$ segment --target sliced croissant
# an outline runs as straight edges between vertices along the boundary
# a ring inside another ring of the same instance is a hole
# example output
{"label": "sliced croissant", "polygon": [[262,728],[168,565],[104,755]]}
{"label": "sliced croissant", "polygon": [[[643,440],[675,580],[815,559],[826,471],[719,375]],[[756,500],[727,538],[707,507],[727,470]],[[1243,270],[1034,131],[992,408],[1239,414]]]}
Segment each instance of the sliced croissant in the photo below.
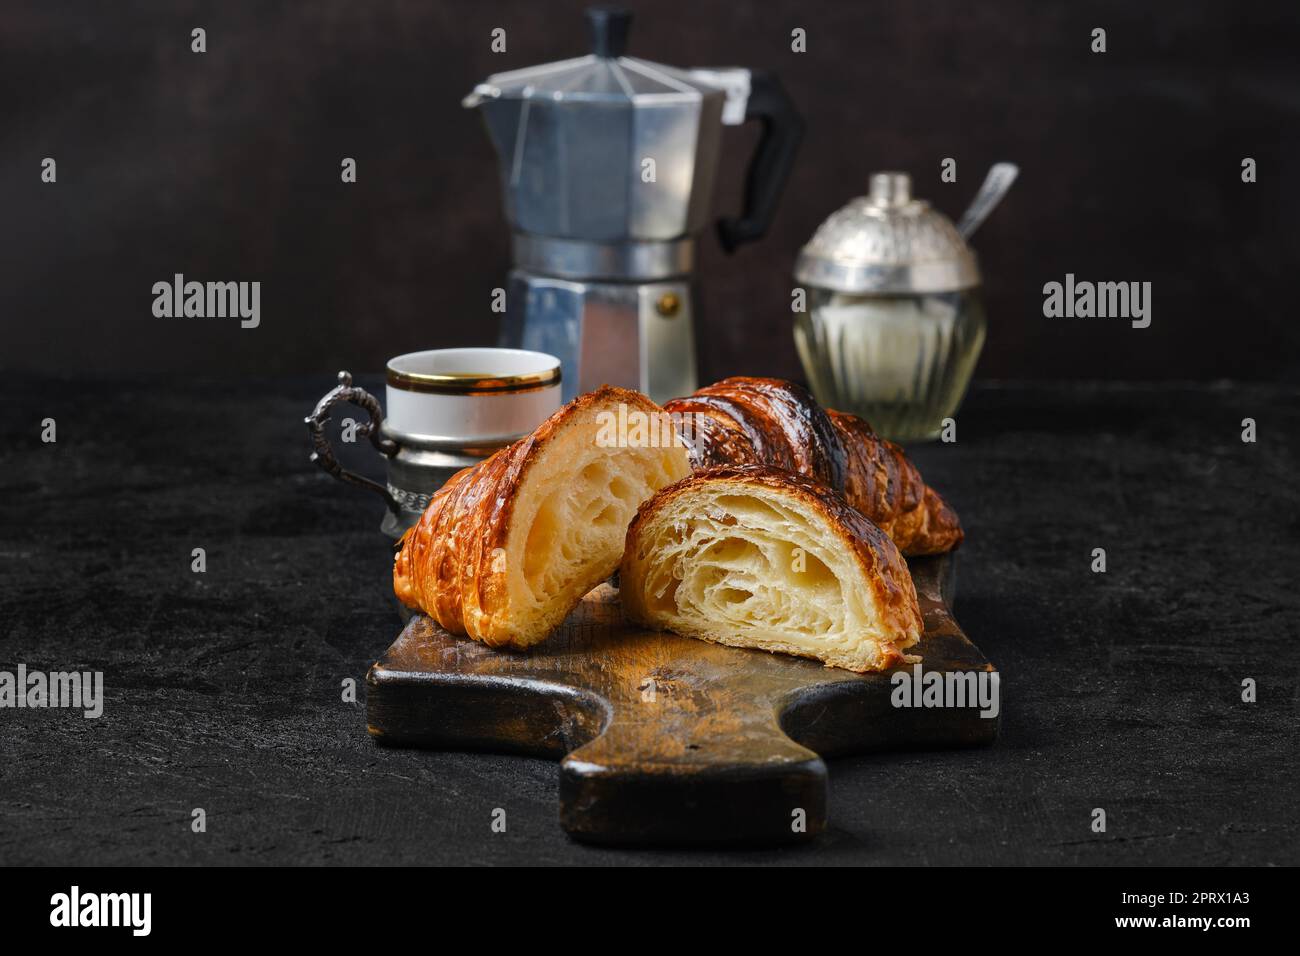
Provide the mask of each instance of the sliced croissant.
{"label": "sliced croissant", "polygon": [[877,527],[848,505],[840,495],[805,477],[768,466],[749,465],[708,468],[665,489],[641,507],[628,530],[626,551],[620,570],[620,596],[627,616],[636,623],[714,642],[808,657],[858,672],[885,670],[904,660],[903,650],[919,642],[922,620],[912,579],[896,545]]}
{"label": "sliced croissant", "polygon": [[665,409],[678,418],[689,435],[693,466],[757,464],[774,466],[811,477],[842,493],[848,503],[884,530],[906,556],[948,552],[959,546],[964,535],[956,514],[926,482],[901,448],[876,434],[868,423],[854,415],[823,409],[806,389],[792,382],[769,378],[731,377],[665,404]]}
{"label": "sliced croissant", "polygon": [[496,646],[527,647],[545,638],[590,590],[613,573],[622,555],[627,526],[638,506],[660,488],[690,473],[687,453],[662,409],[642,394],[605,385],[572,401],[524,438],[472,468],[458,473],[436,494],[418,523],[403,536],[394,566],[394,591],[405,605],[422,610],[448,630]]}

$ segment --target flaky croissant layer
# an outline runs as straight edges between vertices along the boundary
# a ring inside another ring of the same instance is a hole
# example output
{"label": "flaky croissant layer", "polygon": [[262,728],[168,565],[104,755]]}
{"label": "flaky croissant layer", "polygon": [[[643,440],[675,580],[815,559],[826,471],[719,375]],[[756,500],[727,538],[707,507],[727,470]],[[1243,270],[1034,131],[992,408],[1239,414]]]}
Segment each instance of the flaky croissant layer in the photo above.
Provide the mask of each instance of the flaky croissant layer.
{"label": "flaky croissant layer", "polygon": [[635,622],[718,643],[810,657],[859,672],[884,670],[904,661],[904,650],[920,640],[922,620],[911,575],[896,546],[874,525],[824,485],[788,471],[753,465],[707,468],[667,488],[642,506],[630,527],[620,574],[620,597],[628,617]]}
{"label": "flaky croissant layer", "polygon": [[849,504],[879,526],[906,556],[947,553],[960,545],[964,535],[955,512],[925,482],[901,448],[876,434],[867,422],[850,414],[822,409],[808,391],[795,383],[770,378],[732,377],[665,404],[663,408],[677,418],[691,448],[691,464],[696,470],[718,465],[765,464],[807,476],[843,494]]}

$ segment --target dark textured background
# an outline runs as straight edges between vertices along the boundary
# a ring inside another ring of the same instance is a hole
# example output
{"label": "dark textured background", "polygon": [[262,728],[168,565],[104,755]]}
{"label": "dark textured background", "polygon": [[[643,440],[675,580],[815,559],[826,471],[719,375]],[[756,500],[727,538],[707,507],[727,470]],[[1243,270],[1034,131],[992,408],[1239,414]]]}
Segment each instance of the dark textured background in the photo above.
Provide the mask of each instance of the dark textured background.
{"label": "dark textured background", "polygon": [[[507,246],[490,146],[477,118],[458,99],[487,74],[584,52],[583,3],[316,0],[312,2],[9,2],[0,29],[0,322],[0,366],[86,374],[378,370],[387,356],[415,348],[491,343],[496,326],[487,299],[507,270]],[[797,249],[826,214],[863,189],[869,171],[891,166],[913,171],[919,192],[956,217],[993,160],[1020,162],[1023,179],[977,239],[988,280],[991,332],[981,377],[1293,378],[1300,369],[1300,332],[1289,305],[1297,258],[1300,187],[1293,174],[1300,131],[1300,18],[1294,2],[1131,4],[968,3],[688,2],[635,3],[631,53],[671,65],[742,65],[775,69],[809,118],[807,141],[772,236],[728,259],[710,236],[702,253],[706,317],[700,328],[702,381],[735,372],[799,375],[789,333],[789,272]],[[1154,325],[1140,332],[1121,321],[1046,320],[1041,315],[1041,285],[1070,271],[1084,279],[1153,281]],[[178,272],[196,278],[263,282],[263,327],[151,317],[152,283]],[[728,130],[716,209],[734,210],[754,130]],[[359,183],[339,183],[341,157],[358,158]],[[1109,53],[1088,52],[1092,27],[1108,28]],[[189,29],[207,28],[209,53],[191,54]],[[58,159],[59,183],[39,183],[42,157]],[[1240,183],[1241,157],[1257,158],[1260,182]],[[958,184],[939,183],[939,161],[958,159]],[[507,28],[508,53],[490,53],[489,30]],[[808,30],[808,53],[790,53],[792,27]]]}

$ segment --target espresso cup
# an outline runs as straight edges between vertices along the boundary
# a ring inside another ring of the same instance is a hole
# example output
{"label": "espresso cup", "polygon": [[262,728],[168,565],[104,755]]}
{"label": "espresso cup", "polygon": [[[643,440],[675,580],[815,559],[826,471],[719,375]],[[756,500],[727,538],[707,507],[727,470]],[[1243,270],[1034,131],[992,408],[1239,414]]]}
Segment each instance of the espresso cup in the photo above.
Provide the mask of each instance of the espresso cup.
{"label": "espresso cup", "polygon": [[[322,398],[306,421],[314,448],[311,459],[336,478],[381,494],[388,507],[381,530],[396,538],[420,518],[433,494],[457,471],[471,466],[533,430],[561,406],[561,360],[545,353],[499,348],[460,348],[423,351],[397,356],[387,363],[386,397],[387,417],[375,397],[353,384],[349,372],[339,372],[339,384]],[[387,481],[385,486],[340,466],[324,430],[332,407],[342,401],[366,410],[369,420],[356,426],[352,435],[366,438],[387,461]]]}

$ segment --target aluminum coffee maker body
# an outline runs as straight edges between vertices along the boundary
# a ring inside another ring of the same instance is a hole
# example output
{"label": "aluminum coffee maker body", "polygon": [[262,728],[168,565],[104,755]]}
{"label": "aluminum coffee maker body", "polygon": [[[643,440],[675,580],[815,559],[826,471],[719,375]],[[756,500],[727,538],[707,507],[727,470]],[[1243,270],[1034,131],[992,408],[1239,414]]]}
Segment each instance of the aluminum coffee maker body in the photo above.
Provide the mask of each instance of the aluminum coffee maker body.
{"label": "aluminum coffee maker body", "polygon": [[709,225],[723,124],[761,119],[765,130],[750,169],[744,214],[718,223],[720,238],[728,251],[765,233],[802,135],[802,122],[774,78],[742,69],[682,70],[624,56],[630,16],[618,10],[588,10],[593,49],[587,56],[491,76],[462,102],[479,110],[498,154],[504,208],[512,230],[513,267],[507,287],[501,345],[549,352],[563,359],[565,399],[605,383],[637,388],[659,401],[695,390],[695,321],[700,296],[694,274],[697,243]]}

